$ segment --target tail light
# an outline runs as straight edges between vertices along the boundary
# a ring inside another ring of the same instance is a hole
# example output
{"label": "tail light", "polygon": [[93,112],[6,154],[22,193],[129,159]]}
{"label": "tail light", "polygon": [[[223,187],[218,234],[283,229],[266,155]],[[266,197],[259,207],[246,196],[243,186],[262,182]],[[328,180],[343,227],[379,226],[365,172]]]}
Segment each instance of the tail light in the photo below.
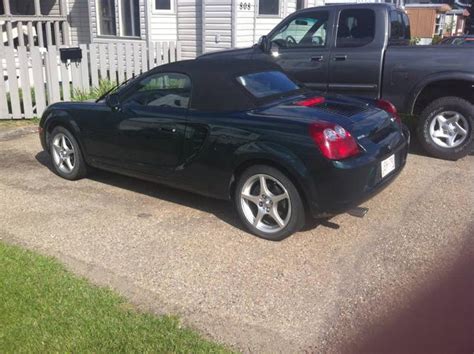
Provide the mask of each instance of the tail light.
{"label": "tail light", "polygon": [[379,100],[376,100],[376,106],[381,109],[385,111],[391,115],[397,123],[397,124],[401,126],[402,122],[400,117],[398,114],[396,107],[390,102],[386,100],[381,99],[377,99]]}
{"label": "tail light", "polygon": [[318,97],[314,97],[308,98],[304,100],[298,101],[294,103],[295,105],[309,107],[324,103],[325,102],[325,98],[321,96],[316,96]]}
{"label": "tail light", "polygon": [[325,157],[331,160],[342,160],[359,154],[360,151],[356,141],[353,136],[349,132],[339,125],[323,121],[311,123],[309,130],[310,135]]}

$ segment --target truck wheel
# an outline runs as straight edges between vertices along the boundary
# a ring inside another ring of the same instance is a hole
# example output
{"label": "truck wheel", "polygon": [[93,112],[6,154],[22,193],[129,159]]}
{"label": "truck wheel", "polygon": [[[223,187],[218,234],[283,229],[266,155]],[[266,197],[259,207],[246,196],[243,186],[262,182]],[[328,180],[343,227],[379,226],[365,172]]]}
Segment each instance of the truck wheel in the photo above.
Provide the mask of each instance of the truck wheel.
{"label": "truck wheel", "polygon": [[474,136],[473,132],[474,124],[474,106],[469,102],[463,99],[456,97],[444,97],[435,100],[423,110],[418,120],[417,133],[420,143],[429,154],[435,157],[448,160],[456,160],[465,156],[471,152],[474,147]]}

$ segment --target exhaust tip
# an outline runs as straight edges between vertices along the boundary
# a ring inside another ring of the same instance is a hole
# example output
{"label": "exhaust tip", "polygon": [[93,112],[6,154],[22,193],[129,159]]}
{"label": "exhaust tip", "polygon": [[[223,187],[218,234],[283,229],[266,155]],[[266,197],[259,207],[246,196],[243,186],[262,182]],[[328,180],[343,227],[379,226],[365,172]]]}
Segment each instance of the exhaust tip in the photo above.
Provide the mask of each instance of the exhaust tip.
{"label": "exhaust tip", "polygon": [[348,214],[355,217],[362,218],[367,214],[368,210],[368,208],[362,207],[355,207],[355,208],[348,210],[347,213]]}

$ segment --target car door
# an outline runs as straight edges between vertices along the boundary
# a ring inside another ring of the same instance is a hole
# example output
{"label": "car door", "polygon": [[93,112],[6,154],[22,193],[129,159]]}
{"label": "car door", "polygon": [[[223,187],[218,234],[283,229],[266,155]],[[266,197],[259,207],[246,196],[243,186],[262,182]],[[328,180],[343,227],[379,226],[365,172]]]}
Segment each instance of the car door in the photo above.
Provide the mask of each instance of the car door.
{"label": "car door", "polygon": [[[337,15],[338,21],[335,42],[335,47],[331,50],[329,69],[329,91],[343,94],[363,96],[374,98],[378,97],[380,89],[381,70],[385,37],[384,31],[376,31],[376,19],[384,19],[384,13],[371,8],[341,9]],[[383,28],[384,24],[379,24],[379,28]]]}
{"label": "car door", "polygon": [[316,10],[297,13],[281,23],[269,34],[269,39],[272,47],[270,53],[264,53],[260,52],[259,56],[269,56],[283,68],[288,73],[295,79],[305,84],[309,87],[323,91],[327,91],[328,77],[328,67],[330,51],[329,46],[330,40],[332,33],[330,23],[331,12],[328,10]]}
{"label": "car door", "polygon": [[126,168],[148,174],[169,175],[181,161],[189,99],[191,91],[191,83],[188,76],[178,73],[155,73],[145,77],[136,84],[121,97],[121,110],[117,114],[116,132],[117,136],[117,149],[120,153],[122,162]]}

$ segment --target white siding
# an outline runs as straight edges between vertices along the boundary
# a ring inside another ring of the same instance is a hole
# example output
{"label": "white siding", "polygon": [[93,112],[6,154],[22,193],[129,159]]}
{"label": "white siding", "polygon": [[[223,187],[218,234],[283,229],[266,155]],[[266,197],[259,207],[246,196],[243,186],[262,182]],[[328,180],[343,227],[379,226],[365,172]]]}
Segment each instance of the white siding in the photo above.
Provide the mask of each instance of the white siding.
{"label": "white siding", "polygon": [[325,0],[307,0],[307,7],[309,7],[324,6],[325,4]]}
{"label": "white siding", "polygon": [[237,5],[236,20],[236,47],[247,47],[256,43],[261,36],[267,34],[284,18],[296,10],[296,0],[280,0],[280,14],[277,16],[264,16],[258,15],[258,0],[247,0],[246,2],[251,4],[250,9],[246,8],[241,9],[238,3]]}
{"label": "white siding", "polygon": [[236,41],[235,46],[240,48],[241,47],[249,47],[255,43],[255,0],[247,0],[246,2],[250,4],[250,9],[246,8],[241,8],[239,3],[236,1],[236,21],[235,25],[236,37]]}
{"label": "white siding", "polygon": [[88,0],[68,0],[68,16],[70,28],[71,44],[75,45],[80,44],[90,43],[89,11],[88,6]]}
{"label": "white siding", "polygon": [[205,0],[205,52],[209,52],[219,50],[232,48],[232,6],[230,0]]}
{"label": "white siding", "polygon": [[182,59],[190,59],[194,58],[202,53],[202,7],[201,0],[178,0],[177,7],[177,40],[181,43]]}
{"label": "white siding", "polygon": [[173,12],[164,12],[155,10],[155,1],[149,0],[149,6],[148,13],[150,17],[150,22],[149,20],[150,27],[149,32],[151,41],[176,41],[178,36],[177,31],[177,23],[176,2],[180,2],[180,0],[170,0],[174,1],[173,8]]}

